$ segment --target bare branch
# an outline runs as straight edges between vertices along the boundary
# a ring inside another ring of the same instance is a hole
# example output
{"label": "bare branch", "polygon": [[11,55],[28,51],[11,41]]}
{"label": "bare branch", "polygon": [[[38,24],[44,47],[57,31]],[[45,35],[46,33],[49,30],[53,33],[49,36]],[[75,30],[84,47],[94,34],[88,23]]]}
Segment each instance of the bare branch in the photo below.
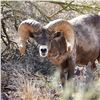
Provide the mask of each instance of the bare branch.
{"label": "bare branch", "polygon": [[4,37],[1,33],[1,38],[3,42],[6,46],[8,45],[4,38]]}
{"label": "bare branch", "polygon": [[8,35],[6,31],[5,24],[3,20],[1,20],[1,24],[3,31],[4,35],[5,34],[8,44],[10,44],[10,40]]}
{"label": "bare branch", "polygon": [[[74,1],[71,1],[70,3],[67,2],[63,2],[63,1],[51,1],[52,0],[46,1],[46,0],[43,1],[43,0],[41,0],[36,2],[48,2],[49,3],[57,4],[60,5],[63,8],[51,15],[50,18],[60,13],[60,12],[62,12],[63,10],[68,11],[68,10],[73,10],[79,13],[83,13],[85,11],[89,12],[89,11],[97,11],[97,12],[100,12],[100,6],[98,6],[96,5],[97,3],[94,5],[94,4],[82,4],[82,3],[80,4],[73,3]],[[68,9],[69,7],[70,9]],[[71,2],[72,2],[72,3]],[[70,4],[70,5],[69,4]],[[69,5],[69,6],[68,5]]]}
{"label": "bare branch", "polygon": [[69,7],[70,7],[70,5],[74,2],[72,1],[69,3],[64,7],[63,8],[56,12],[52,15],[49,17],[51,18],[61,12]]}

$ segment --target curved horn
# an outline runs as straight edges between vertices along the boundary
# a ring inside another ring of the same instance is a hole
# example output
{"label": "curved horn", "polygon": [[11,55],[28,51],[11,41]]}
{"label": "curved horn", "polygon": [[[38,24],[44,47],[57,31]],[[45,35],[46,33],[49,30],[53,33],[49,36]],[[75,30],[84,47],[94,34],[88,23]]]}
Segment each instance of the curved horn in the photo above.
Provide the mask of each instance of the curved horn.
{"label": "curved horn", "polygon": [[[19,50],[22,56],[23,55],[24,55],[26,48],[26,43],[30,35],[35,36],[34,35],[34,32],[37,32],[41,30],[42,29],[42,25],[38,22],[34,20],[30,19],[26,20],[25,20],[19,25],[18,30],[18,35],[19,39],[18,42]],[[31,33],[32,34],[30,34],[30,33]]]}
{"label": "curved horn", "polygon": [[[67,50],[73,51],[72,50],[74,46],[74,42],[75,40],[74,31],[72,25],[67,21],[63,19],[58,19],[53,21],[52,21],[48,24],[45,26],[45,28],[52,32],[63,32],[64,34],[65,39],[67,44]],[[69,50],[69,48],[70,48],[70,49]]]}

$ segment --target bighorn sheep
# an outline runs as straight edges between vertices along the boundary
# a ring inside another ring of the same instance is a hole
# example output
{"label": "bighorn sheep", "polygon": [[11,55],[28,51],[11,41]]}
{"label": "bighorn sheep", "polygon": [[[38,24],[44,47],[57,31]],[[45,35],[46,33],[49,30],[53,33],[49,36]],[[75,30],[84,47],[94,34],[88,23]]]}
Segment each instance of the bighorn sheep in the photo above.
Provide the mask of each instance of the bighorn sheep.
{"label": "bighorn sheep", "polygon": [[65,73],[67,73],[67,79],[70,79],[74,74],[74,68],[76,65],[77,64],[88,64],[88,62],[94,63],[97,58],[100,63],[100,16],[95,14],[85,14],[87,15],[83,15],[71,20],[67,21],[63,19],[59,19],[52,21],[48,24],[46,26],[42,26],[40,23],[33,20],[29,21],[27,20],[21,23],[21,24],[18,31],[20,39],[20,48],[21,54],[24,54],[25,52],[25,48],[24,44],[26,44],[26,40],[27,40],[29,36],[33,36],[36,41],[40,44],[39,51],[41,56],[44,57],[48,56],[48,60],[49,58],[51,62],[59,66],[60,66],[61,70],[60,74],[62,85],[66,84],[65,83]]}

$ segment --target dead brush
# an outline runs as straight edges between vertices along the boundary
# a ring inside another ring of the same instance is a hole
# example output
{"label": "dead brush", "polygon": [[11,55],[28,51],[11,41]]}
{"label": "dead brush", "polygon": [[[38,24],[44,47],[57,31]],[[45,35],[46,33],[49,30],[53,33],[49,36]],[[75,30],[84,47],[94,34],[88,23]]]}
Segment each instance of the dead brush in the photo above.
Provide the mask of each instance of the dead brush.
{"label": "dead brush", "polygon": [[[23,84],[22,84],[20,88],[19,86],[19,90],[18,93],[22,100],[50,100],[50,98],[47,93],[47,91],[40,89],[42,88],[36,87],[36,84],[34,83],[31,82],[33,81],[25,80]],[[43,95],[42,93],[43,91]]]}
{"label": "dead brush", "polygon": [[21,100],[34,100],[32,99],[34,94],[33,92],[34,84],[32,87],[32,83],[27,80],[24,80],[23,84],[21,84],[18,90],[18,92],[19,96],[23,99]]}
{"label": "dead brush", "polygon": [[33,79],[35,80],[29,79],[23,75],[19,73],[18,72],[19,79],[19,83],[18,81],[19,86],[17,90],[17,93],[20,99],[25,100],[51,100],[50,97],[50,95],[47,90],[49,89],[45,88],[47,87],[43,85],[42,87],[41,85],[43,81],[43,80],[39,82],[39,80],[35,79]]}

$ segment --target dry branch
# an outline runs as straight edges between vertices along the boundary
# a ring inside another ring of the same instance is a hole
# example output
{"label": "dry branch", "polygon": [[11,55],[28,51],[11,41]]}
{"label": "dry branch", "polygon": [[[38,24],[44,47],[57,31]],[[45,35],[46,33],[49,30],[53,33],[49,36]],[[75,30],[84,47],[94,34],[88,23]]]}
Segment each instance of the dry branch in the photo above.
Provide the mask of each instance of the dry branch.
{"label": "dry branch", "polygon": [[[95,5],[97,4],[98,3],[92,4],[91,3],[89,4],[81,4],[83,3],[79,4],[74,3],[74,1],[69,2],[57,1],[52,1],[54,0],[50,1],[52,0],[47,1],[43,0],[45,1],[41,0],[43,1],[36,1],[39,2],[46,2],[56,4],[61,6],[63,8],[61,9],[50,16],[49,18],[51,18],[58,14],[62,12],[63,10],[67,11],[71,10],[69,11],[73,10],[79,13],[84,13],[84,11],[88,11],[86,12],[93,11],[100,12],[100,6]],[[99,5],[100,3],[100,2],[98,2]]]}
{"label": "dry branch", "polygon": [[69,3],[64,7],[62,5],[62,9],[59,10],[49,17],[50,18],[51,18],[59,13],[61,13],[61,12],[69,7],[70,7],[70,5],[74,2],[72,1]]}
{"label": "dry branch", "polygon": [[7,46],[7,42],[5,40],[3,35],[1,33],[1,38],[4,44]]}
{"label": "dry branch", "polygon": [[3,32],[5,35],[7,40],[7,44],[10,44],[10,40],[8,35],[6,31],[5,24],[3,20],[1,20],[1,24],[3,31]]}

